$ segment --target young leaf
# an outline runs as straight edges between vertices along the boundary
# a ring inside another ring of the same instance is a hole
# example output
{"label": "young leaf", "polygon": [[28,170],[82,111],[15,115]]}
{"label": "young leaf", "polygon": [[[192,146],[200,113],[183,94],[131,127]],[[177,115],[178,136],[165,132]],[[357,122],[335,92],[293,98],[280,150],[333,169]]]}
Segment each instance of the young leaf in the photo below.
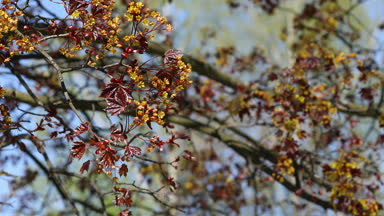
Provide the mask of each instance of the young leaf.
{"label": "young leaf", "polygon": [[124,209],[126,210],[121,211],[118,216],[131,216],[132,215],[131,211],[128,210],[128,209]]}
{"label": "young leaf", "polygon": [[105,167],[112,167],[115,163],[117,161],[115,156],[116,150],[112,149],[113,148],[108,148],[104,153],[101,158],[100,160],[102,164],[103,163]]}
{"label": "young leaf", "polygon": [[121,103],[121,101],[117,101],[113,99],[107,99],[107,108],[105,108],[105,111],[112,114],[113,115],[117,115],[123,112],[125,112],[124,111],[126,107],[126,103]]}
{"label": "young leaf", "polygon": [[127,164],[122,164],[122,165],[119,170],[119,175],[122,176],[127,176],[128,168],[126,165]]}
{"label": "young leaf", "polygon": [[86,149],[86,144],[83,142],[73,142],[75,143],[72,148],[71,152],[72,152],[73,157],[75,157],[79,159],[81,159]]}
{"label": "young leaf", "polygon": [[123,84],[122,81],[120,81],[112,80],[115,81],[107,84],[105,89],[102,92],[100,96],[105,98],[108,100],[112,100],[117,101],[114,103],[120,103],[118,104],[126,105],[128,100],[131,98],[131,93],[132,91],[130,87],[129,89],[129,86]]}
{"label": "young leaf", "polygon": [[80,167],[80,171],[81,175],[84,171],[88,171],[90,163],[90,160],[89,160],[85,162],[84,162],[81,168]]}
{"label": "young leaf", "polygon": [[88,131],[89,131],[90,123],[88,122],[84,122],[86,123],[83,123],[77,127],[76,127],[74,131],[66,136],[67,140],[69,141],[73,140],[74,137],[79,136],[79,135]]}
{"label": "young leaf", "polygon": [[129,146],[129,144],[126,148],[125,155],[128,157],[132,157],[136,155],[141,155],[141,149],[139,147],[133,146]]}

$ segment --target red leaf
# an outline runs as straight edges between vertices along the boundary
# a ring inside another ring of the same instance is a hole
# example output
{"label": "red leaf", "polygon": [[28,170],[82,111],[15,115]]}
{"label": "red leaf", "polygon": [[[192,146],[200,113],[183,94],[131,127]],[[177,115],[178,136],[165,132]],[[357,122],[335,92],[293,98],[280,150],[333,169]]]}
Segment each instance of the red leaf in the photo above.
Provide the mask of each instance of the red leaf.
{"label": "red leaf", "polygon": [[374,93],[374,89],[372,88],[363,88],[360,90],[360,94],[363,99],[369,100],[373,100],[374,96],[375,96]]}
{"label": "red leaf", "polygon": [[108,148],[104,153],[101,158],[100,160],[102,164],[103,163],[105,167],[111,167],[116,164],[114,163],[117,161],[115,156],[116,150],[112,149],[113,148]]}
{"label": "red leaf", "polygon": [[125,196],[130,195],[128,190],[125,188],[123,188],[117,187],[115,185],[114,190],[123,194],[123,196]]}
{"label": "red leaf", "polygon": [[132,201],[130,193],[129,195],[124,198],[124,204],[129,207],[133,206],[132,205]]}
{"label": "red leaf", "polygon": [[129,146],[129,144],[126,148],[125,155],[128,157],[132,157],[136,155],[141,155],[141,149],[139,147],[133,146]]}
{"label": "red leaf", "polygon": [[173,177],[168,177],[167,181],[167,185],[168,183],[173,189],[177,189],[177,187],[176,182],[175,182]]}
{"label": "red leaf", "polygon": [[268,76],[268,80],[271,81],[273,81],[278,79],[278,75],[275,73],[270,73]]}
{"label": "red leaf", "polygon": [[121,113],[125,110],[126,106],[126,103],[119,103],[119,102],[114,100],[114,99],[111,100],[107,99],[107,105],[108,105],[105,109],[105,111],[112,114],[112,115],[116,115]]}
{"label": "red leaf", "polygon": [[[110,140],[108,139],[104,139],[102,140],[95,136],[93,136],[92,138],[91,136],[89,143],[91,146],[95,146],[97,148],[97,152],[100,151],[100,153],[105,150],[109,145]],[[99,154],[99,153],[95,153],[98,154]]]}
{"label": "red leaf", "polygon": [[132,213],[127,209],[123,210],[122,212],[120,212],[118,216],[132,216]]}
{"label": "red leaf", "polygon": [[82,9],[86,8],[88,4],[82,0],[69,0],[69,2],[65,7],[66,12],[70,15],[76,10]]}
{"label": "red leaf", "polygon": [[116,128],[112,130],[111,135],[112,140],[119,141],[123,141],[121,140],[127,139],[127,137],[124,133],[123,135],[123,132],[119,129]]}
{"label": "red leaf", "polygon": [[111,79],[112,82],[107,84],[106,87],[102,92],[100,96],[105,98],[108,100],[112,100],[116,101],[114,103],[120,104],[124,106],[128,105],[127,104],[127,101],[133,97],[131,97],[132,89],[128,86],[123,84],[121,80],[117,79]]}
{"label": "red leaf", "polygon": [[72,150],[72,155],[77,158],[80,159],[81,159],[86,149],[86,144],[83,142],[74,142],[75,144],[73,146],[71,152]]}
{"label": "red leaf", "polygon": [[122,50],[124,50],[122,54],[123,59],[124,58],[128,58],[127,57],[132,54],[133,50],[133,49],[129,47],[126,47]]}
{"label": "red leaf", "polygon": [[55,131],[50,134],[50,138],[53,138],[57,137],[58,133],[59,132]]}
{"label": "red leaf", "polygon": [[43,124],[44,120],[42,119],[41,119],[38,125],[36,122],[36,127],[37,125],[36,129],[35,129],[31,132],[40,131],[44,131],[45,129]]}
{"label": "red leaf", "polygon": [[80,172],[81,174],[85,171],[89,172],[88,171],[90,163],[90,160],[87,160],[89,161],[84,162],[81,168],[80,167]]}
{"label": "red leaf", "polygon": [[84,122],[86,123],[83,123],[77,127],[76,127],[74,131],[66,136],[67,140],[69,141],[73,140],[73,137],[75,137],[79,135],[88,131],[89,131],[89,129],[90,123],[88,122]]}
{"label": "red leaf", "polygon": [[140,35],[138,38],[139,43],[141,48],[145,50],[148,49],[148,40],[144,35]]}
{"label": "red leaf", "polygon": [[77,136],[88,131],[89,129],[90,123],[88,122],[84,122],[86,123],[83,123],[79,126],[75,128],[74,136]]}
{"label": "red leaf", "polygon": [[119,175],[121,176],[125,175],[123,176],[127,176],[128,168],[126,165],[127,164],[123,164],[120,168],[119,171]]}
{"label": "red leaf", "polygon": [[180,147],[180,144],[176,143],[175,140],[178,139],[173,133],[172,137],[167,140],[167,141],[168,144],[172,144],[177,146]]}

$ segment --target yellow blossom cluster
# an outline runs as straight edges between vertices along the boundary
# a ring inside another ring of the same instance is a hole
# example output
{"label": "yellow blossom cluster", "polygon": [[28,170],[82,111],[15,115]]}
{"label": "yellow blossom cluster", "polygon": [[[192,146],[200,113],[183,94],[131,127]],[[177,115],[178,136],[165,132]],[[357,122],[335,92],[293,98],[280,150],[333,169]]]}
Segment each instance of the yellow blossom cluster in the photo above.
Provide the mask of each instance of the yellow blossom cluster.
{"label": "yellow blossom cluster", "polygon": [[363,162],[367,160],[367,159],[353,151],[349,153],[342,152],[339,158],[335,161],[330,164],[330,168],[333,168],[331,169],[326,171],[325,173],[328,179],[332,180],[330,181],[335,181],[341,178],[350,178],[355,177],[357,173],[355,171],[359,170],[359,162]]}
{"label": "yellow blossom cluster", "polygon": [[271,100],[272,98],[270,93],[266,91],[256,90],[255,89],[254,94],[256,97],[261,99],[267,102],[267,103],[271,102]]}
{"label": "yellow blossom cluster", "polygon": [[4,51],[5,56],[1,56],[0,60],[0,64],[10,61],[11,57],[15,55],[31,52],[35,49],[33,44],[31,38],[24,36],[17,30],[18,22],[18,17],[23,15],[22,11],[15,10],[14,6],[10,5],[12,1],[2,1],[2,5],[0,9],[0,39],[5,38],[1,44],[0,42],[0,51]]}
{"label": "yellow blossom cluster", "polygon": [[[73,27],[68,30],[71,32],[69,38],[75,42],[73,47],[61,48],[59,51],[67,57],[74,57],[76,52],[78,52],[91,45],[95,42],[101,42],[101,47],[100,51],[96,54],[96,59],[102,59],[105,55],[105,49],[113,53],[117,52],[116,48],[121,46],[118,35],[122,31],[119,27],[121,24],[121,19],[119,15],[113,17],[112,12],[115,4],[115,0],[92,0],[91,2],[92,8],[98,8],[91,12],[94,13],[89,12],[87,8],[81,8],[72,12],[71,15],[74,20],[80,20],[82,23],[82,27],[77,29]],[[92,64],[92,62],[88,64]]]}
{"label": "yellow blossom cluster", "polygon": [[3,131],[9,129],[11,126],[12,120],[10,116],[8,107],[4,104],[1,104],[0,107],[0,115],[1,118],[0,123],[0,131]]}
{"label": "yellow blossom cluster", "polygon": [[[12,121],[11,117],[10,116],[9,110],[6,104],[0,104],[0,132],[3,132],[7,130],[11,127]],[[5,89],[1,87],[0,88],[0,98],[4,97],[5,93]]]}
{"label": "yellow blossom cluster", "polygon": [[281,130],[289,132],[289,133],[294,132],[300,129],[300,123],[298,119],[294,118],[292,118],[288,112],[282,111],[284,110],[280,107],[278,107],[274,109],[274,110],[271,114],[272,121],[275,127],[280,129]]}
{"label": "yellow blossom cluster", "polygon": [[[308,76],[312,76],[312,70],[325,69],[325,67],[335,67],[341,63],[346,64],[350,63],[352,59],[356,58],[356,54],[352,53],[347,55],[343,53],[336,55],[332,52],[322,48],[314,44],[309,44],[303,52],[301,52],[299,60],[295,63],[292,71],[288,70],[289,81],[285,83],[279,81],[274,87],[275,93],[276,95],[274,99],[279,103],[282,110],[288,113],[294,113],[293,118],[292,118],[284,117],[284,121],[288,118],[288,122],[285,123],[287,127],[282,128],[290,130],[298,129],[297,125],[298,121],[291,121],[290,119],[294,119],[297,114],[303,114],[303,116],[313,120],[312,123],[317,125],[330,126],[332,120],[332,116],[337,113],[337,108],[332,104],[331,100],[332,96],[335,92],[334,88],[328,86],[324,83],[318,83],[314,86],[311,85],[312,80],[308,80]],[[336,81],[344,84],[348,84],[352,78],[351,74],[346,73],[335,80]],[[272,117],[276,116],[276,112],[272,113]],[[279,115],[277,122],[283,116]]]}
{"label": "yellow blossom cluster", "polygon": [[306,104],[305,111],[309,116],[312,119],[318,121],[321,125],[328,126],[330,125],[332,119],[332,115],[335,115],[337,111],[337,108],[333,106],[331,102],[327,100],[322,100],[320,99]]}
{"label": "yellow blossom cluster", "polygon": [[337,160],[328,166],[323,167],[325,176],[329,181],[333,183],[331,191],[331,201],[336,205],[348,205],[346,210],[354,215],[363,215],[372,216],[377,215],[377,213],[382,206],[374,200],[370,199],[357,199],[355,195],[361,188],[358,180],[361,175],[361,164],[367,160],[367,159],[360,155],[355,151],[347,153],[343,152]]}
{"label": "yellow blossom cluster", "polygon": [[1,87],[0,88],[0,98],[4,97],[5,93],[5,89]]}
{"label": "yellow blossom cluster", "polygon": [[299,129],[300,129],[300,124],[298,120],[299,119],[290,119],[286,121],[284,121],[283,125],[283,129],[289,132],[293,132]]}
{"label": "yellow blossom cluster", "polygon": [[249,101],[245,100],[245,97],[241,95],[237,97],[236,97],[232,100],[228,102],[227,110],[228,110],[230,114],[235,115],[241,112],[242,110],[247,109],[251,106],[250,105]]}
{"label": "yellow blossom cluster", "polygon": [[130,2],[127,10],[127,14],[124,15],[125,18],[129,21],[142,21],[142,17],[141,15],[144,8],[144,4],[141,2]]}
{"label": "yellow blossom cluster", "polygon": [[128,66],[127,68],[127,72],[132,80],[134,81],[139,88],[145,88],[145,84],[143,80],[143,75],[140,74],[139,69],[138,67],[134,67],[134,69],[132,66]]}
{"label": "yellow blossom cluster", "polygon": [[[380,209],[380,204],[376,201],[375,200],[359,199],[358,201],[366,212],[364,212],[360,215],[369,216],[373,216],[377,215],[377,214]],[[354,208],[351,206],[349,210],[355,215],[358,215],[360,212],[355,208]]]}
{"label": "yellow blossom cluster", "polygon": [[[165,24],[166,24],[167,20],[165,17],[161,16],[159,12],[150,9],[145,7],[144,3],[140,2],[130,2],[128,6],[127,13],[123,16],[129,21],[134,21],[143,23],[146,26],[155,26],[155,22],[150,20],[151,18],[156,20],[160,25]],[[169,28],[167,25],[167,31],[168,29]],[[172,30],[172,28],[171,28],[168,30]]]}
{"label": "yellow blossom cluster", "polygon": [[272,173],[272,177],[276,180],[280,182],[284,182],[284,180],[283,176],[274,172]]}
{"label": "yellow blossom cluster", "polygon": [[353,184],[348,182],[337,184],[331,189],[331,200],[336,200],[340,197],[348,197],[349,199],[353,199],[355,192],[357,189],[356,185]]}
{"label": "yellow blossom cluster", "polygon": [[11,10],[14,8],[10,6],[7,6],[0,9],[0,38],[3,38],[7,33],[15,31],[17,28],[18,18],[17,20],[16,12],[12,15],[7,12],[7,10]]}
{"label": "yellow blossom cluster", "polygon": [[[319,4],[315,7],[312,8],[312,13],[307,10],[303,10],[301,14],[296,17],[302,16],[306,18],[303,18],[294,20],[296,28],[297,28],[300,40],[296,41],[296,47],[303,47],[303,45],[314,41],[314,40],[322,42],[324,45],[328,45],[329,40],[328,39],[330,35],[334,35],[338,33],[340,26],[349,25],[343,18],[343,11],[345,10],[342,5],[337,3],[337,1],[322,1],[323,3]],[[283,31],[281,37],[284,41],[287,37],[286,31]],[[320,38],[319,39],[319,35],[325,35],[328,37]]]}
{"label": "yellow blossom cluster", "polygon": [[[73,42],[73,46],[61,47],[60,52],[68,57],[74,57],[76,52],[80,51],[87,47],[94,46],[96,42],[102,46],[94,52],[96,60],[102,59],[106,54],[106,50],[114,54],[121,48],[125,51],[124,48],[128,47],[133,49],[135,47],[142,51],[147,49],[147,40],[150,40],[154,38],[154,31],[164,30],[171,31],[172,27],[167,21],[165,17],[161,16],[159,12],[147,8],[143,2],[139,2],[131,1],[129,4],[125,14],[121,18],[119,15],[113,16],[112,11],[115,5],[115,0],[93,0],[89,3],[91,7],[82,7],[74,11],[70,14],[74,20],[81,21],[82,23],[81,27],[73,27],[68,30],[70,33],[69,38]],[[134,27],[131,32],[126,35],[121,35],[122,29],[120,28],[121,24],[127,22],[131,22]],[[95,65],[94,59],[87,64],[91,65]],[[122,54],[127,57],[131,52]],[[140,24],[144,26],[142,29],[138,27]]]}
{"label": "yellow blossom cluster", "polygon": [[[176,59],[177,59],[177,67],[180,72],[179,71],[180,76],[178,84],[181,85],[186,85],[191,84],[192,81],[188,80],[189,75],[191,71],[191,65],[189,64],[187,64],[180,59],[182,58],[178,56]],[[184,89],[180,89],[179,91],[183,90]]]}
{"label": "yellow blossom cluster", "polygon": [[181,57],[177,57],[175,62],[167,66],[166,70],[152,77],[151,85],[158,91],[158,95],[167,102],[169,98],[174,98],[178,92],[184,90],[186,86],[190,85],[193,81],[189,80],[189,75],[191,72],[191,65],[184,63],[181,59]]}
{"label": "yellow blossom cluster", "polygon": [[286,92],[295,93],[297,92],[297,88],[294,86],[289,84],[278,82],[277,84],[276,82],[275,88],[275,92],[279,94],[285,94]]}
{"label": "yellow blossom cluster", "polygon": [[[292,122],[293,121],[289,120],[290,116],[289,113],[285,112],[281,107],[276,107],[271,114],[272,121],[275,127],[276,127],[283,130],[286,129],[293,128],[291,129],[298,127],[295,125],[296,126],[291,125],[295,122]],[[286,125],[285,124],[286,122],[290,122]],[[288,128],[284,128],[286,127],[284,126],[288,126]]]}
{"label": "yellow blossom cluster", "polygon": [[379,119],[379,123],[380,127],[384,127],[384,114],[381,114],[378,119]]}
{"label": "yellow blossom cluster", "polygon": [[[144,25],[143,29],[136,32],[136,34],[132,34],[124,36],[124,41],[128,41],[130,46],[140,46],[140,39],[143,38],[153,39],[154,37],[153,31],[161,30],[172,31],[173,27],[169,24],[167,24],[167,20],[165,17],[161,16],[159,12],[146,8],[144,3],[140,2],[130,2],[127,9],[126,14],[124,14],[124,19],[130,22],[134,22],[136,26],[140,24]],[[164,25],[166,27],[160,27]]]}
{"label": "yellow blossom cluster", "polygon": [[32,52],[35,48],[34,44],[31,42],[31,38],[27,37],[28,36],[23,36],[23,37],[15,41],[15,44],[18,45],[18,49],[15,50],[10,52],[10,54],[11,56],[19,54]]}
{"label": "yellow blossom cluster", "polygon": [[163,119],[165,115],[164,111],[160,110],[156,108],[153,108],[148,105],[147,101],[143,99],[144,100],[139,101],[135,100],[131,101],[128,101],[129,104],[134,104],[136,107],[136,115],[133,124],[137,126],[143,125],[144,124],[148,122],[155,122],[159,124],[159,125],[163,125],[164,123]]}
{"label": "yellow blossom cluster", "polygon": [[280,155],[278,158],[277,168],[279,172],[281,172],[283,174],[293,174],[295,170],[295,168],[293,166],[293,160],[287,156],[285,155]]}
{"label": "yellow blossom cluster", "polygon": [[171,84],[170,83],[168,79],[169,78],[166,78],[162,79],[156,76],[155,75],[152,79],[152,86],[158,89],[159,90],[166,89],[167,86]]}

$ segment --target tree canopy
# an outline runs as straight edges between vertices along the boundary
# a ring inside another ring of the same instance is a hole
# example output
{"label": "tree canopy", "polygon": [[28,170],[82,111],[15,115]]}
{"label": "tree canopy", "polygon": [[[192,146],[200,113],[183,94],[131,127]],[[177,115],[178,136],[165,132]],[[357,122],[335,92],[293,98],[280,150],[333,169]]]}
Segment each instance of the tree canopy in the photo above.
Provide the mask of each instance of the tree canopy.
{"label": "tree canopy", "polygon": [[0,194],[0,213],[18,215],[330,215],[341,214],[370,216],[383,214],[382,156],[384,152],[384,106],[383,42],[384,17],[379,16],[384,8],[384,2],[371,0],[143,0],[2,0],[0,7]]}

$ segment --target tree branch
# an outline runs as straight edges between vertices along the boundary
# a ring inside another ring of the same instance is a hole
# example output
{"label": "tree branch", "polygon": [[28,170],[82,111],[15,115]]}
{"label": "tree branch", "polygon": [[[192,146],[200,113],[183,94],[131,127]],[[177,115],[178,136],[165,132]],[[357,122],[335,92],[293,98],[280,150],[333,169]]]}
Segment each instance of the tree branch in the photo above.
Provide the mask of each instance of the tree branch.
{"label": "tree branch", "polygon": [[56,188],[63,199],[68,201],[71,204],[73,213],[76,215],[79,215],[79,213],[76,207],[74,200],[70,197],[68,193],[64,188],[62,184],[58,178],[46,167],[26,148],[23,150],[42,170],[48,177]]}
{"label": "tree branch", "polygon": [[[236,89],[241,86],[247,86],[243,82],[237,79],[230,75],[221,72],[209,64],[201,60],[199,60],[189,55],[184,55],[182,60],[190,64],[191,64],[193,71],[194,71],[201,75],[205,76],[209,78],[225,85],[231,88]],[[152,54],[161,55],[163,55],[166,51],[170,49],[170,47],[165,46],[161,44],[153,42],[151,42],[149,46],[148,52]]]}
{"label": "tree branch", "polygon": [[[225,134],[219,130],[194,120],[192,120],[186,117],[173,115],[166,118],[171,122],[197,131],[216,138],[245,158],[251,158],[255,164],[260,164],[262,158],[274,164],[277,162],[276,155],[272,151],[267,149],[261,145],[256,145],[256,143],[250,145],[236,139],[232,136]],[[27,94],[15,91],[6,90],[5,95],[6,98],[13,99],[18,101],[27,103],[33,106],[38,106],[34,100]],[[303,191],[299,196],[324,208],[332,208],[331,203],[323,200]],[[73,101],[79,109],[88,110],[85,108],[90,108],[95,105],[96,110],[102,111],[104,107],[102,105],[106,103],[99,102],[94,105],[91,104],[95,101],[80,101]],[[285,179],[282,183],[287,189],[294,193],[303,188],[298,188],[292,183]],[[52,101],[58,101],[58,98],[49,98],[45,96],[38,96],[40,101],[45,102],[52,103]],[[272,175],[275,171],[263,164],[262,170],[269,175]],[[68,104],[64,103],[57,108],[69,108]]]}

